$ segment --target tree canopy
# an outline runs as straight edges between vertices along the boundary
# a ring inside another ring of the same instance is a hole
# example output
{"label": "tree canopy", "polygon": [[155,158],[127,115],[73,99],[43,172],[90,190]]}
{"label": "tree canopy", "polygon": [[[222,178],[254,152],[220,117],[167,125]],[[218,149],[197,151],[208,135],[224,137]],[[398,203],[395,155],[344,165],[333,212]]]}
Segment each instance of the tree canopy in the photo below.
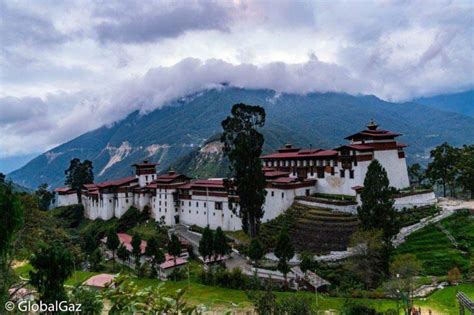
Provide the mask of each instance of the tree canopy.
{"label": "tree canopy", "polygon": [[232,106],[231,115],[222,121],[223,133],[220,141],[224,143],[224,153],[228,158],[230,162],[230,167],[233,178],[229,185],[235,187],[239,200],[240,215],[241,217],[243,230],[247,232],[251,237],[255,237],[258,232],[260,221],[263,216],[263,205],[265,201],[266,192],[265,188],[266,182],[260,158],[264,141],[263,135],[257,130],[265,125],[265,112],[263,108],[259,106],[248,105],[240,103]]}
{"label": "tree canopy", "polygon": [[389,186],[389,182],[386,171],[377,160],[373,160],[369,165],[364,182],[364,188],[361,194],[361,199],[362,205],[358,207],[358,215],[361,225],[364,230],[382,230],[385,239],[390,240],[392,236],[398,232],[398,226],[396,210],[393,208],[394,201],[392,197],[393,193],[393,189]]}
{"label": "tree canopy", "polygon": [[207,225],[203,231],[202,236],[199,242],[199,244],[198,251],[205,261],[211,257],[213,253],[213,247],[214,249],[213,240],[213,233],[209,227]]}
{"label": "tree canopy", "polygon": [[92,161],[88,160],[84,160],[82,163],[79,158],[75,158],[70,161],[70,166],[65,171],[66,177],[65,184],[76,191],[78,198],[78,202],[81,203],[82,199],[82,195],[81,193],[83,185],[93,183],[94,178]]}

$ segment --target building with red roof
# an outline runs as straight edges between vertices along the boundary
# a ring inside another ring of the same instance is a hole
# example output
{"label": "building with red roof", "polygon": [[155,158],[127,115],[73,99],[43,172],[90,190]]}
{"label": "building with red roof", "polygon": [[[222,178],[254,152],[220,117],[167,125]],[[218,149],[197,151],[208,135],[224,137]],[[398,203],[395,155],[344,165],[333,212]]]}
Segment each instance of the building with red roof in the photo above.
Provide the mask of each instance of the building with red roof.
{"label": "building with red roof", "polygon": [[[274,152],[262,156],[263,169],[267,182],[263,222],[273,219],[290,207],[297,197],[308,196],[315,193],[338,194],[357,196],[362,190],[368,166],[375,159],[379,161],[387,172],[391,186],[401,189],[409,186],[409,182],[404,150],[406,145],[396,141],[400,134],[382,129],[372,120],[366,128],[345,138],[350,141],[333,149],[309,148],[299,148],[288,144]],[[93,219],[100,218],[106,220],[114,217],[119,218],[132,206],[142,211],[149,210],[153,219],[163,221],[170,226],[179,223],[204,227],[208,225],[213,229],[220,227],[224,230],[240,230],[242,225],[239,210],[239,200],[231,181],[217,178],[205,179],[193,179],[172,170],[159,176],[156,171],[156,163],[144,161],[133,165],[136,175],[105,182],[83,185],[83,201],[86,217]],[[58,188],[55,194],[67,204],[75,201],[68,199],[76,195],[68,188]],[[410,199],[406,205],[416,202]]]}

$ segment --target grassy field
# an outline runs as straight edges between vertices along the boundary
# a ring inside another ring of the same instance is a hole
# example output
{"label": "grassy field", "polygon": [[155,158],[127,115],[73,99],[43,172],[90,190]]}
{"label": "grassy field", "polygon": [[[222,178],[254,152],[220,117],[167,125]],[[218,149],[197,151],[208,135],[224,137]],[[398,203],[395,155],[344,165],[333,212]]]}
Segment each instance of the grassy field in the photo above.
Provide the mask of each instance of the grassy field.
{"label": "grassy field", "polygon": [[[413,253],[422,262],[425,275],[432,275],[441,276],[446,275],[448,271],[454,267],[458,267],[462,273],[466,273],[470,265],[470,257],[472,253],[468,251],[467,253],[453,245],[445,234],[435,225],[430,225],[420,230],[415,232],[407,237],[407,241],[396,250],[396,254]],[[474,247],[474,221],[473,216],[465,212],[460,212],[449,217],[441,221],[441,224],[455,237],[458,242],[463,242],[471,252]]]}
{"label": "grassy field", "polygon": [[[247,295],[244,291],[204,285],[199,283],[198,276],[200,265],[196,262],[190,263],[190,278],[178,281],[167,281],[165,284],[165,292],[172,294],[179,289],[186,289],[185,297],[188,302],[195,305],[204,305],[208,308],[216,311],[233,310],[248,310],[252,309],[252,304]],[[448,287],[442,290],[436,292],[428,298],[416,300],[415,304],[421,307],[425,310],[431,309],[436,314],[457,314],[457,305],[455,297],[457,291],[462,291],[474,299],[474,284],[464,284],[457,287]],[[331,297],[321,294],[316,295],[310,292],[275,292],[277,297],[290,296],[304,296],[312,299],[314,307],[321,310],[333,310],[337,311],[341,310],[347,299],[345,298]],[[380,311],[396,308],[396,301],[387,299],[349,299],[357,303],[371,306]],[[76,271],[72,277],[66,283],[66,285],[73,286],[82,283],[90,277],[99,273],[93,272]],[[134,282],[141,287],[154,286],[161,282],[157,279],[141,278],[133,278]],[[15,269],[16,274],[26,278],[31,267],[28,263]]]}

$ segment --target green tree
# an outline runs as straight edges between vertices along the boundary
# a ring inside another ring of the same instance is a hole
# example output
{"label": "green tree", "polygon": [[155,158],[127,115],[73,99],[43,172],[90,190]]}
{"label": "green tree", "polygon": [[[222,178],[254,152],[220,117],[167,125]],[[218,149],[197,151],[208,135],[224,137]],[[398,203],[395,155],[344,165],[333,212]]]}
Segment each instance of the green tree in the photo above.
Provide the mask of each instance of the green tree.
{"label": "green tree", "polygon": [[152,237],[147,243],[147,246],[145,250],[145,255],[149,257],[151,257],[152,272],[152,276],[156,276],[156,271],[160,264],[164,262],[165,260],[165,256],[159,245],[159,243],[156,237]]}
{"label": "green tree", "polygon": [[443,196],[446,197],[447,189],[448,186],[451,186],[451,194],[453,197],[455,191],[453,185],[455,181],[456,177],[457,170],[456,166],[458,162],[459,156],[459,150],[451,146],[446,142],[433,149],[430,153],[430,157],[432,158],[432,162],[429,163],[427,169],[427,176],[433,184],[438,184],[442,186],[443,190]]}
{"label": "green tree", "polygon": [[223,256],[227,255],[231,252],[231,248],[227,242],[226,237],[221,228],[222,227],[218,227],[215,232],[214,234],[213,241],[213,249],[214,259],[216,260],[218,256]]}
{"label": "green tree", "polygon": [[135,265],[135,269],[137,272],[138,274],[140,271],[140,259],[142,255],[141,242],[143,241],[138,233],[135,233],[132,237],[131,243],[132,249],[132,254],[134,258]]}
{"label": "green tree", "polygon": [[278,267],[277,265],[278,270],[284,274],[285,284],[287,280],[287,275],[290,270],[288,263],[290,259],[294,256],[295,252],[294,248],[292,244],[286,229],[282,229],[278,237],[276,247],[274,252],[277,258],[279,258]]}
{"label": "green tree", "polygon": [[130,257],[130,254],[126,247],[122,244],[121,243],[117,251],[117,256],[122,262],[127,263]]}
{"label": "green tree", "polygon": [[232,174],[234,179],[229,182],[229,186],[235,187],[237,195],[239,196],[239,204],[243,230],[247,232],[252,238],[256,236],[258,232],[261,219],[263,216],[263,205],[265,201],[266,191],[266,180],[262,168],[262,164],[260,158],[264,141],[264,137],[257,129],[263,127],[265,123],[265,112],[263,107],[247,105],[242,103],[233,105],[231,112],[231,116],[222,121],[223,133],[220,141],[224,143],[224,154],[228,157]]}
{"label": "green tree", "polygon": [[52,199],[53,199],[54,195],[49,189],[48,191],[48,184],[46,183],[42,183],[44,184],[39,185],[36,191],[35,190],[35,195],[37,196],[39,203],[39,209],[44,211],[48,210],[50,204]]}
{"label": "green tree", "polygon": [[102,267],[102,261],[103,259],[101,250],[98,248],[96,248],[91,254],[89,258],[89,262],[91,265],[92,270],[97,271],[101,269]]}
{"label": "green tree", "polygon": [[207,225],[203,231],[202,236],[199,242],[199,245],[198,250],[204,261],[206,261],[206,259],[210,259],[213,253],[214,248],[213,239],[213,232]]}
{"label": "green tree", "polygon": [[459,174],[458,181],[461,186],[466,192],[470,192],[470,198],[474,200],[474,145],[464,145],[460,153],[458,162],[456,166],[458,170]]}
{"label": "green tree", "polygon": [[179,290],[172,296],[165,294],[164,283],[143,288],[136,285],[131,279],[122,275],[114,279],[114,285],[104,290],[103,297],[111,303],[110,314],[168,314],[172,315],[185,314],[189,315],[194,314],[200,314],[202,310],[199,310],[195,307],[189,306],[184,298],[185,290]]}
{"label": "green tree", "polygon": [[304,251],[301,256],[301,260],[300,267],[303,272],[305,272],[312,269],[314,264],[315,264],[313,256],[310,252]]}
{"label": "green tree", "polygon": [[168,243],[168,247],[167,249],[169,254],[173,256],[174,265],[176,265],[176,260],[181,254],[182,249],[181,248],[181,243],[178,237],[173,233],[171,236],[170,240]]}
{"label": "green tree", "polygon": [[353,249],[353,255],[348,259],[344,265],[344,268],[352,273],[367,289],[377,287],[388,271],[386,265],[388,262],[386,255],[385,243],[383,239],[383,232],[379,230],[360,230],[353,234],[351,238],[350,245]]}
{"label": "green tree", "polygon": [[88,232],[83,235],[83,238],[82,247],[84,251],[87,255],[91,255],[98,247],[98,243],[94,233],[92,233]]}
{"label": "green tree", "polygon": [[422,263],[412,254],[404,254],[396,257],[390,265],[390,273],[393,279],[388,284],[389,288],[391,288],[390,293],[396,296],[404,302],[402,304],[406,315],[413,308],[413,292],[417,286],[415,280],[421,271],[422,269]]}
{"label": "green tree", "polygon": [[390,240],[398,231],[397,213],[393,206],[394,202],[392,198],[393,190],[389,186],[389,182],[386,171],[377,160],[373,160],[369,165],[364,182],[364,188],[361,194],[361,199],[362,205],[358,207],[358,215],[362,228],[366,230],[382,230],[386,240]]}
{"label": "green tree", "polygon": [[73,274],[74,268],[74,264],[73,257],[69,251],[58,242],[54,242],[51,244],[40,244],[37,250],[33,255],[30,260],[33,269],[30,273],[30,282],[37,290],[43,302],[50,303],[67,300],[67,296],[64,287],[64,282]]}
{"label": "green tree", "polygon": [[94,178],[93,171],[93,166],[91,161],[85,159],[82,163],[79,158],[75,158],[70,161],[70,167],[65,170],[66,177],[65,184],[76,191],[78,199],[78,203],[82,203],[82,189],[84,184],[88,184],[93,183]]}
{"label": "green tree", "polygon": [[264,253],[263,249],[258,239],[257,238],[253,238],[255,239],[252,239],[248,250],[248,255],[250,259],[256,262],[257,262],[263,257]]}
{"label": "green tree", "polygon": [[425,179],[425,171],[419,163],[415,163],[408,167],[408,173],[413,183],[414,181],[416,185],[421,185],[422,183]]}
{"label": "green tree", "polygon": [[23,225],[23,220],[24,216],[23,211],[23,207],[17,194],[13,192],[11,184],[2,184],[0,187],[0,264],[0,305],[3,305],[8,299],[8,290],[13,280],[13,276],[11,268],[14,255],[13,241]]}
{"label": "green tree", "polygon": [[117,234],[114,229],[110,229],[107,235],[106,246],[112,253],[112,259],[113,269],[115,272],[115,262],[116,252],[120,244],[120,241]]}
{"label": "green tree", "polygon": [[103,302],[101,296],[96,292],[98,291],[82,286],[76,286],[72,291],[70,295],[69,302],[76,304],[81,304],[81,311],[83,314],[94,315],[98,315],[102,314],[103,306]]}

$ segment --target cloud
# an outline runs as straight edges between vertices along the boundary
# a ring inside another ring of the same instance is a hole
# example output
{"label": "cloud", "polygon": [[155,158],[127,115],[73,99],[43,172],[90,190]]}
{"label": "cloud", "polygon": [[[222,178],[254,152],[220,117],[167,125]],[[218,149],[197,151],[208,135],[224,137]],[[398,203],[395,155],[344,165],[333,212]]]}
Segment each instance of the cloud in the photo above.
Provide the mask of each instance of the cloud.
{"label": "cloud", "polygon": [[230,12],[216,1],[194,1],[178,2],[168,5],[161,2],[148,2],[126,1],[125,2],[109,3],[104,7],[99,8],[96,13],[97,16],[104,20],[95,27],[101,42],[107,42],[138,43],[151,42],[167,38],[173,38],[178,36],[189,30],[215,30],[222,31],[227,30],[227,25],[232,22]]}

